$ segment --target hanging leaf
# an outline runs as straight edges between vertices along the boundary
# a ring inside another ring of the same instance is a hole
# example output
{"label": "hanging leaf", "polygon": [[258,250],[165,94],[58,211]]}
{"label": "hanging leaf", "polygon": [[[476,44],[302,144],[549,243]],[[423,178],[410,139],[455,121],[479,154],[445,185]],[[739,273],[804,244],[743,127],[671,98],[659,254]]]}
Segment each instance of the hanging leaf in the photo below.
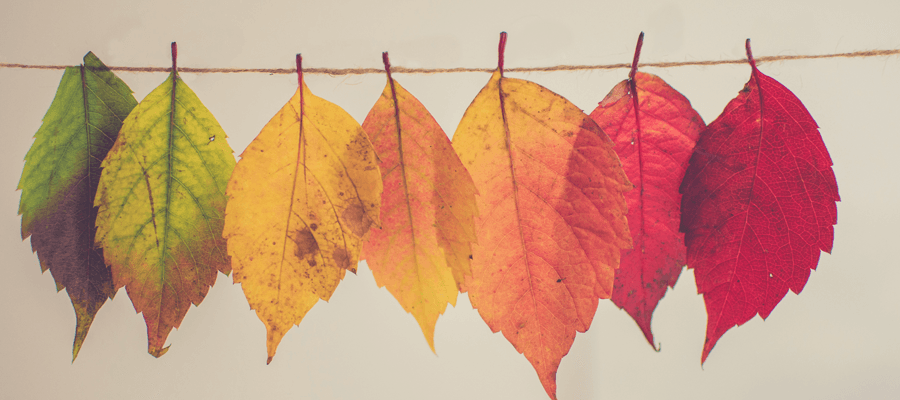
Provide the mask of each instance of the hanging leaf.
{"label": "hanging leaf", "polygon": [[92,52],[84,55],[84,65],[66,68],[56,95],[35,137],[35,142],[25,158],[26,162],[18,188],[22,190],[19,212],[22,216],[22,240],[31,236],[32,249],[37,253],[43,271],[50,270],[59,290],[66,289],[76,313],[76,330],[73,348],[73,361],[77,356],[96,314],[107,298],[112,298],[115,293],[109,268],[104,262],[102,249],[94,246],[96,210],[94,206],[94,198],[100,176],[101,162],[113,144],[124,119],[137,104],[128,86],[112,73]]}
{"label": "hanging leaf", "polygon": [[301,59],[298,54],[297,63],[299,89],[291,99],[269,122],[243,152],[227,189],[230,200],[226,212],[224,233],[234,269],[233,282],[240,283],[250,305],[267,328],[268,363],[272,359],[283,336],[293,325],[297,325],[319,299],[328,300],[347,270],[355,273],[362,239],[372,224],[379,224],[378,214],[382,184],[373,148],[359,124],[341,108],[311,94],[302,78]]}
{"label": "hanging leaf", "polygon": [[613,144],[592,119],[564,98],[534,83],[503,77],[503,53],[506,37],[504,32],[501,36],[498,69],[467,110],[452,140],[453,146],[476,183],[479,215],[476,221],[477,244],[473,245],[472,278],[466,282],[471,302],[494,333],[500,331],[534,366],[548,395],[555,399],[557,370],[560,361],[572,345],[576,331],[583,332],[589,328],[600,298],[608,298],[612,292],[614,273],[619,263],[620,249],[630,247],[623,192],[631,188],[613,148]]}
{"label": "hanging leaf", "polygon": [[173,67],[168,79],[149,94],[128,116],[113,147],[104,161],[96,201],[99,208],[97,219],[97,243],[103,246],[116,288],[125,287],[136,311],[143,314],[148,330],[148,352],[158,358],[168,350],[164,345],[169,332],[180,325],[191,303],[198,306],[216,280],[216,271],[231,272],[221,234],[226,201],[225,188],[235,162],[224,132],[213,116],[178,75],[176,65],[176,45],[172,43]]}
{"label": "hanging leaf", "polygon": [[618,306],[626,310],[636,322],[650,344],[656,348],[651,329],[651,317],[659,301],[665,294],[668,287],[674,287],[685,263],[684,235],[679,231],[681,196],[678,190],[698,135],[705,126],[701,118],[686,98],[655,75],[636,72],[643,38],[642,32],[638,42],[629,79],[619,82],[590,115],[612,140],[627,176],[636,188],[625,195],[628,206],[629,229],[633,237],[634,249],[623,249],[620,268],[616,272],[612,301]]}
{"label": "hanging leaf", "polygon": [[752,56],[748,39],[746,46],[752,72],[750,80],[716,120],[701,134],[682,183],[682,230],[685,234],[688,266],[694,269],[698,290],[704,296],[708,317],[707,333],[702,356],[702,363],[724,332],[751,319],[757,313],[765,320],[789,289],[799,294],[808,279],[811,269],[815,269],[822,251],[830,252],[832,248],[839,196],[831,159],[819,133],[816,123],[797,97],[780,83],[758,71]]}
{"label": "hanging leaf", "polygon": [[474,183],[455,153],[447,136],[424,106],[391,77],[388,55],[383,53],[388,82],[381,96],[367,116],[362,126],[375,147],[384,186],[381,210],[382,229],[373,229],[363,246],[363,256],[380,287],[387,287],[404,309],[416,318],[430,347],[434,351],[434,330],[437,319],[445,310],[448,303],[455,306],[459,287],[470,272],[471,243],[475,241],[473,219],[476,214]]}

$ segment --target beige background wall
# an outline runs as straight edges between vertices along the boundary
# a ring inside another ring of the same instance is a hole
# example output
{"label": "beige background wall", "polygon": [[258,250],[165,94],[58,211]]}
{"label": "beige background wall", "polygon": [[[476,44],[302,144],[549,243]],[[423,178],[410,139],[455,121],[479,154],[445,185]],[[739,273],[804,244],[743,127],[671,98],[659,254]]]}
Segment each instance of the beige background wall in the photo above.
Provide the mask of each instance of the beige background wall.
{"label": "beige background wall", "polygon": [[[558,1],[554,2],[410,1],[106,1],[58,2],[5,0],[0,13],[0,62],[74,65],[90,49],[109,65],[169,67],[169,42],[178,41],[181,67],[293,67],[294,53],[303,52],[306,67],[381,67],[380,51],[389,51],[394,65],[412,67],[494,67],[499,31],[508,31],[507,67],[630,62],[637,33],[645,30],[644,62],[743,58],[743,42],[750,36],[756,56],[828,53],[900,47],[900,4],[895,0],[827,1]],[[56,294],[50,274],[42,274],[28,243],[20,240],[17,185],[25,155],[57,88],[62,71],[0,69],[0,136],[4,153],[0,164],[0,320],[0,399],[244,399],[546,399],[532,366],[498,334],[492,334],[464,297],[439,320],[436,335],[437,357],[430,352],[413,318],[404,313],[387,291],[377,288],[367,267],[346,278],[329,303],[320,303],[284,340],[272,365],[265,366],[265,330],[230,279],[222,275],[201,306],[190,311],[181,328],[170,335],[171,350],[159,360],[147,355],[145,326],[123,291],[100,311],[76,363],[70,363],[74,316],[65,293]],[[900,301],[896,295],[900,274],[897,250],[900,239],[900,127],[900,56],[878,58],[789,61],[761,65],[760,69],[793,90],[815,117],[833,158],[842,198],[833,255],[824,255],[801,296],[788,295],[765,323],[759,317],[723,336],[702,370],[699,363],[706,313],[688,270],[656,311],[654,329],[663,351],[655,354],[626,313],[604,300],[588,333],[579,335],[558,373],[560,399],[687,398],[691,399],[890,398],[900,392]],[[296,89],[295,76],[184,74],[183,78],[220,121],[237,156]],[[750,77],[748,65],[642,69],[660,75],[689,98],[709,123]],[[425,104],[449,135],[488,76],[485,72],[435,75],[396,75],[396,79]],[[510,74],[544,84],[589,112],[628,70]],[[384,86],[384,75],[337,77],[315,75],[306,80],[314,93],[339,105],[361,122]],[[165,73],[119,73],[139,100],[165,79]]]}

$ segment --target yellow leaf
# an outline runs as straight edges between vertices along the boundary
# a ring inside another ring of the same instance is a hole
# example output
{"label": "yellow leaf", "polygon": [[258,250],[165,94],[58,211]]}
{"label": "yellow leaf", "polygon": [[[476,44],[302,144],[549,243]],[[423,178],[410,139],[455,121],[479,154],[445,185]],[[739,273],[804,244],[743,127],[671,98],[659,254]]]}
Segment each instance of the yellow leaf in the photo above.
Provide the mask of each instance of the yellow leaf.
{"label": "yellow leaf", "polygon": [[240,283],[251,307],[267,327],[268,363],[272,360],[278,345],[286,332],[300,321],[319,299],[328,300],[347,270],[355,273],[362,239],[373,223],[379,225],[378,213],[382,188],[381,177],[372,145],[357,122],[341,108],[311,94],[300,74],[300,87],[286,105],[274,116],[242,154],[227,188],[229,202],[226,211],[224,234],[232,261],[234,283]]}

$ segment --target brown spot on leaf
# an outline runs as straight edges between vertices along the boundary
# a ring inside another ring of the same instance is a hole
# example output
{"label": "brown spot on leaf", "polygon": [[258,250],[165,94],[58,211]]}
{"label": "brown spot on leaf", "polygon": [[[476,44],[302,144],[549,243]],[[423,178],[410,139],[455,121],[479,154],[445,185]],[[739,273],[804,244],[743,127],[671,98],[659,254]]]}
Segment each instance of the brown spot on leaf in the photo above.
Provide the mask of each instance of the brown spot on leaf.
{"label": "brown spot on leaf", "polygon": [[350,270],[350,271],[356,273],[355,265],[352,264],[350,256],[346,249],[340,248],[336,248],[333,253],[333,258],[336,265],[341,268]]}
{"label": "brown spot on leaf", "polygon": [[305,228],[295,234],[294,239],[296,244],[295,253],[298,259],[313,260],[309,261],[310,265],[315,265],[315,258],[319,251],[319,248],[317,242],[309,228]]}
{"label": "brown spot on leaf", "polygon": [[367,233],[372,223],[371,219],[366,214],[362,205],[354,203],[347,207],[343,212],[341,217],[342,221],[356,236],[360,237]]}

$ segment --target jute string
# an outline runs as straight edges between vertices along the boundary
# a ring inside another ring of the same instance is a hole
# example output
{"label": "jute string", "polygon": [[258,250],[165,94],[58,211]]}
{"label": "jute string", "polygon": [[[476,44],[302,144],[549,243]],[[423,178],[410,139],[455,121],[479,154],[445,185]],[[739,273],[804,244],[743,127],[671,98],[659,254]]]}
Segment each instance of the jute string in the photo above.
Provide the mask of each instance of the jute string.
{"label": "jute string", "polygon": [[[875,50],[817,55],[788,55],[759,57],[755,58],[757,63],[810,59],[880,57],[900,54],[900,49],[892,50]],[[617,64],[587,65],[562,65],[543,67],[505,68],[505,72],[540,72],[618,69],[631,68],[631,63],[621,63]],[[201,68],[179,67],[178,71],[184,73],[247,73],[292,74],[296,73],[296,69],[279,68]],[[689,66],[709,66],[727,64],[742,64],[747,63],[746,59],[664,62],[640,63],[639,67],[671,68]],[[392,74],[425,74],[479,72],[493,72],[495,68],[417,68],[391,67]],[[323,68],[304,68],[303,73],[308,74],[325,74],[334,76],[347,75],[380,74],[386,73],[383,69],[375,68],[345,68],[341,69]],[[36,69],[53,70],[65,69],[69,66],[63,65],[39,65],[8,63],[0,63],[0,68]],[[109,66],[112,71],[137,72],[169,72],[172,68],[166,67],[137,67]]]}

